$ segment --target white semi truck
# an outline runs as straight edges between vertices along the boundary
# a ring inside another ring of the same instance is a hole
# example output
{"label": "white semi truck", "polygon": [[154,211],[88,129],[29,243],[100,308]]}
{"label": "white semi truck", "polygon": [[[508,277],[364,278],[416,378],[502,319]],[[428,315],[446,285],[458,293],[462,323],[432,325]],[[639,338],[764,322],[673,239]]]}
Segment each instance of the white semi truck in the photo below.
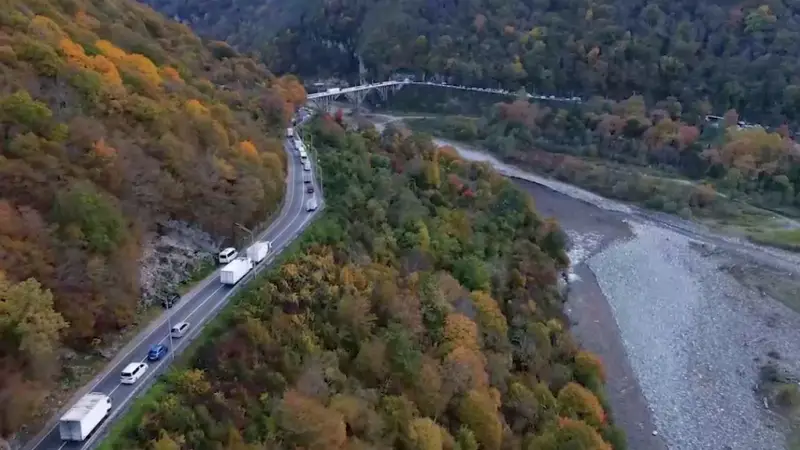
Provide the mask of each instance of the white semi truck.
{"label": "white semi truck", "polygon": [[255,264],[257,264],[264,260],[271,250],[271,241],[261,241],[253,244],[247,251],[247,255],[250,260]]}
{"label": "white semi truck", "polygon": [[62,440],[71,441],[84,441],[110,413],[112,406],[111,398],[105,394],[97,392],[92,392],[85,395],[81,398],[60,418],[59,425],[59,431]]}
{"label": "white semi truck", "polygon": [[234,285],[240,281],[253,267],[253,261],[248,257],[240,257],[224,266],[220,271],[220,282],[227,285]]}
{"label": "white semi truck", "polygon": [[315,211],[318,207],[318,202],[316,196],[313,196],[306,201],[306,206],[307,212],[310,212]]}

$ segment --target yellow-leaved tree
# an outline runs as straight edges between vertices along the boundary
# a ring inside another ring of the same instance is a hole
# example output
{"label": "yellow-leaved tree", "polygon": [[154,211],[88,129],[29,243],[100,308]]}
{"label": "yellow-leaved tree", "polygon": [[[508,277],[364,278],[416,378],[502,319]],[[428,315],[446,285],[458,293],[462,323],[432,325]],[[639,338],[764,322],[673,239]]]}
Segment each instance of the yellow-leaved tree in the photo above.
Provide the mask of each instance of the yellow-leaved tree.
{"label": "yellow-leaved tree", "polygon": [[412,443],[414,450],[440,450],[444,447],[442,437],[443,431],[439,425],[429,418],[424,418],[416,418],[409,423],[408,428],[408,435],[409,439]]}
{"label": "yellow-leaved tree", "polygon": [[495,396],[485,390],[472,390],[467,393],[458,406],[458,418],[464,424],[474,433],[475,437],[484,449],[489,450],[496,450],[501,447],[502,441],[503,426],[498,411],[499,405]]}

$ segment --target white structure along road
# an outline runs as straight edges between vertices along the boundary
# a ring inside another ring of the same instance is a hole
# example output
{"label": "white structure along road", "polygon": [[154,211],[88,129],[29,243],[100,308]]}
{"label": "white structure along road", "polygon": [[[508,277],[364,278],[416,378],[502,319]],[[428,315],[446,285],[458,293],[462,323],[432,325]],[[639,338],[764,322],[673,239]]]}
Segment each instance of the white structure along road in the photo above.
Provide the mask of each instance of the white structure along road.
{"label": "white structure along road", "polygon": [[[501,89],[483,88],[449,84],[442,82],[422,82],[406,79],[402,81],[390,81],[360,85],[343,88],[333,88],[326,91],[314,93],[307,96],[309,103],[324,103],[342,95],[348,97],[364,95],[373,90],[380,92],[382,96],[386,96],[385,91],[389,89],[396,90],[408,85],[430,86],[476,92],[488,93],[516,97],[522,95],[533,100],[547,100],[556,102],[577,103],[583,103],[582,99],[576,96],[570,97],[562,97],[551,95],[543,95],[509,91]],[[712,123],[722,121],[722,116],[706,115],[705,120]],[[743,121],[738,121],[739,128],[752,128],[760,125]]]}
{"label": "white structure along road", "polygon": [[[333,88],[326,91],[310,94],[307,97],[310,102],[319,99],[330,98],[367,91],[384,89],[389,88],[399,88],[408,85],[418,85],[431,86],[454,89],[511,96],[516,96],[521,94],[519,93],[500,89],[482,88],[431,82],[418,82],[407,79],[403,81],[389,81],[342,88]],[[547,96],[527,93],[525,94],[529,99],[548,100],[577,103],[582,101],[579,97],[568,97]]]}

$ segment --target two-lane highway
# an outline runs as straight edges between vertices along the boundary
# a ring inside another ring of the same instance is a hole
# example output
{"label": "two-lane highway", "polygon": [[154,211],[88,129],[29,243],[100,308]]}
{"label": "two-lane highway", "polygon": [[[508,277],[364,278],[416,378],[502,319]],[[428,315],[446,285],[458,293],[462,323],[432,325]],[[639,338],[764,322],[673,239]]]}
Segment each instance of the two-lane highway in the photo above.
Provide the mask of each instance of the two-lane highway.
{"label": "two-lane highway", "polygon": [[[319,195],[318,191],[311,194],[306,192],[308,185],[303,182],[304,175],[312,177],[312,184],[317,188],[317,180],[313,179],[313,171],[304,173],[301,162],[288,139],[283,146],[288,156],[287,167],[287,185],[285,202],[279,216],[267,230],[260,235],[258,239],[272,241],[272,250],[266,259],[234,287],[220,283],[218,270],[197,290],[190,296],[185,297],[160,319],[158,325],[142,333],[133,340],[138,343],[120,359],[110,364],[86,392],[103,392],[112,398],[112,409],[108,418],[83,442],[70,442],[61,440],[57,423],[24,448],[28,450],[87,450],[97,445],[105,430],[127,407],[131,401],[146,390],[152,379],[166,370],[175,354],[185,349],[207,321],[217,313],[232,294],[249,281],[261,270],[272,262],[275,258],[310,222],[317,212],[306,211],[306,199]],[[122,369],[131,362],[142,362],[150,364],[146,374],[133,385],[124,385],[119,382]],[[148,350],[155,344],[164,344],[169,347],[168,353],[158,361],[152,362],[147,361]],[[181,338],[170,338],[171,325],[184,321],[191,324],[187,334]],[[317,211],[321,210],[323,199],[317,197],[320,207]]]}

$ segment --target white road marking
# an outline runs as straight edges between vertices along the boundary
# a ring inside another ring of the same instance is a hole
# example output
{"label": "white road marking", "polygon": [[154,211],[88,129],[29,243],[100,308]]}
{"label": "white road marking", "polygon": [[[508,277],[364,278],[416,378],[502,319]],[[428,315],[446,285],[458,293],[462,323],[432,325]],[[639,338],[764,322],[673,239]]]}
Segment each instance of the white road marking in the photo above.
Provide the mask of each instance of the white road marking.
{"label": "white road marking", "polygon": [[[225,285],[221,285],[208,295],[185,316],[183,320],[184,321],[193,315],[195,312],[216,295]],[[111,396],[122,384],[118,383],[116,387],[107,395]],[[162,343],[168,338],[165,337],[156,343]],[[148,358],[146,357],[139,362],[146,362]],[[167,330],[167,334],[169,334],[171,330]],[[140,344],[145,342],[144,339]]]}

